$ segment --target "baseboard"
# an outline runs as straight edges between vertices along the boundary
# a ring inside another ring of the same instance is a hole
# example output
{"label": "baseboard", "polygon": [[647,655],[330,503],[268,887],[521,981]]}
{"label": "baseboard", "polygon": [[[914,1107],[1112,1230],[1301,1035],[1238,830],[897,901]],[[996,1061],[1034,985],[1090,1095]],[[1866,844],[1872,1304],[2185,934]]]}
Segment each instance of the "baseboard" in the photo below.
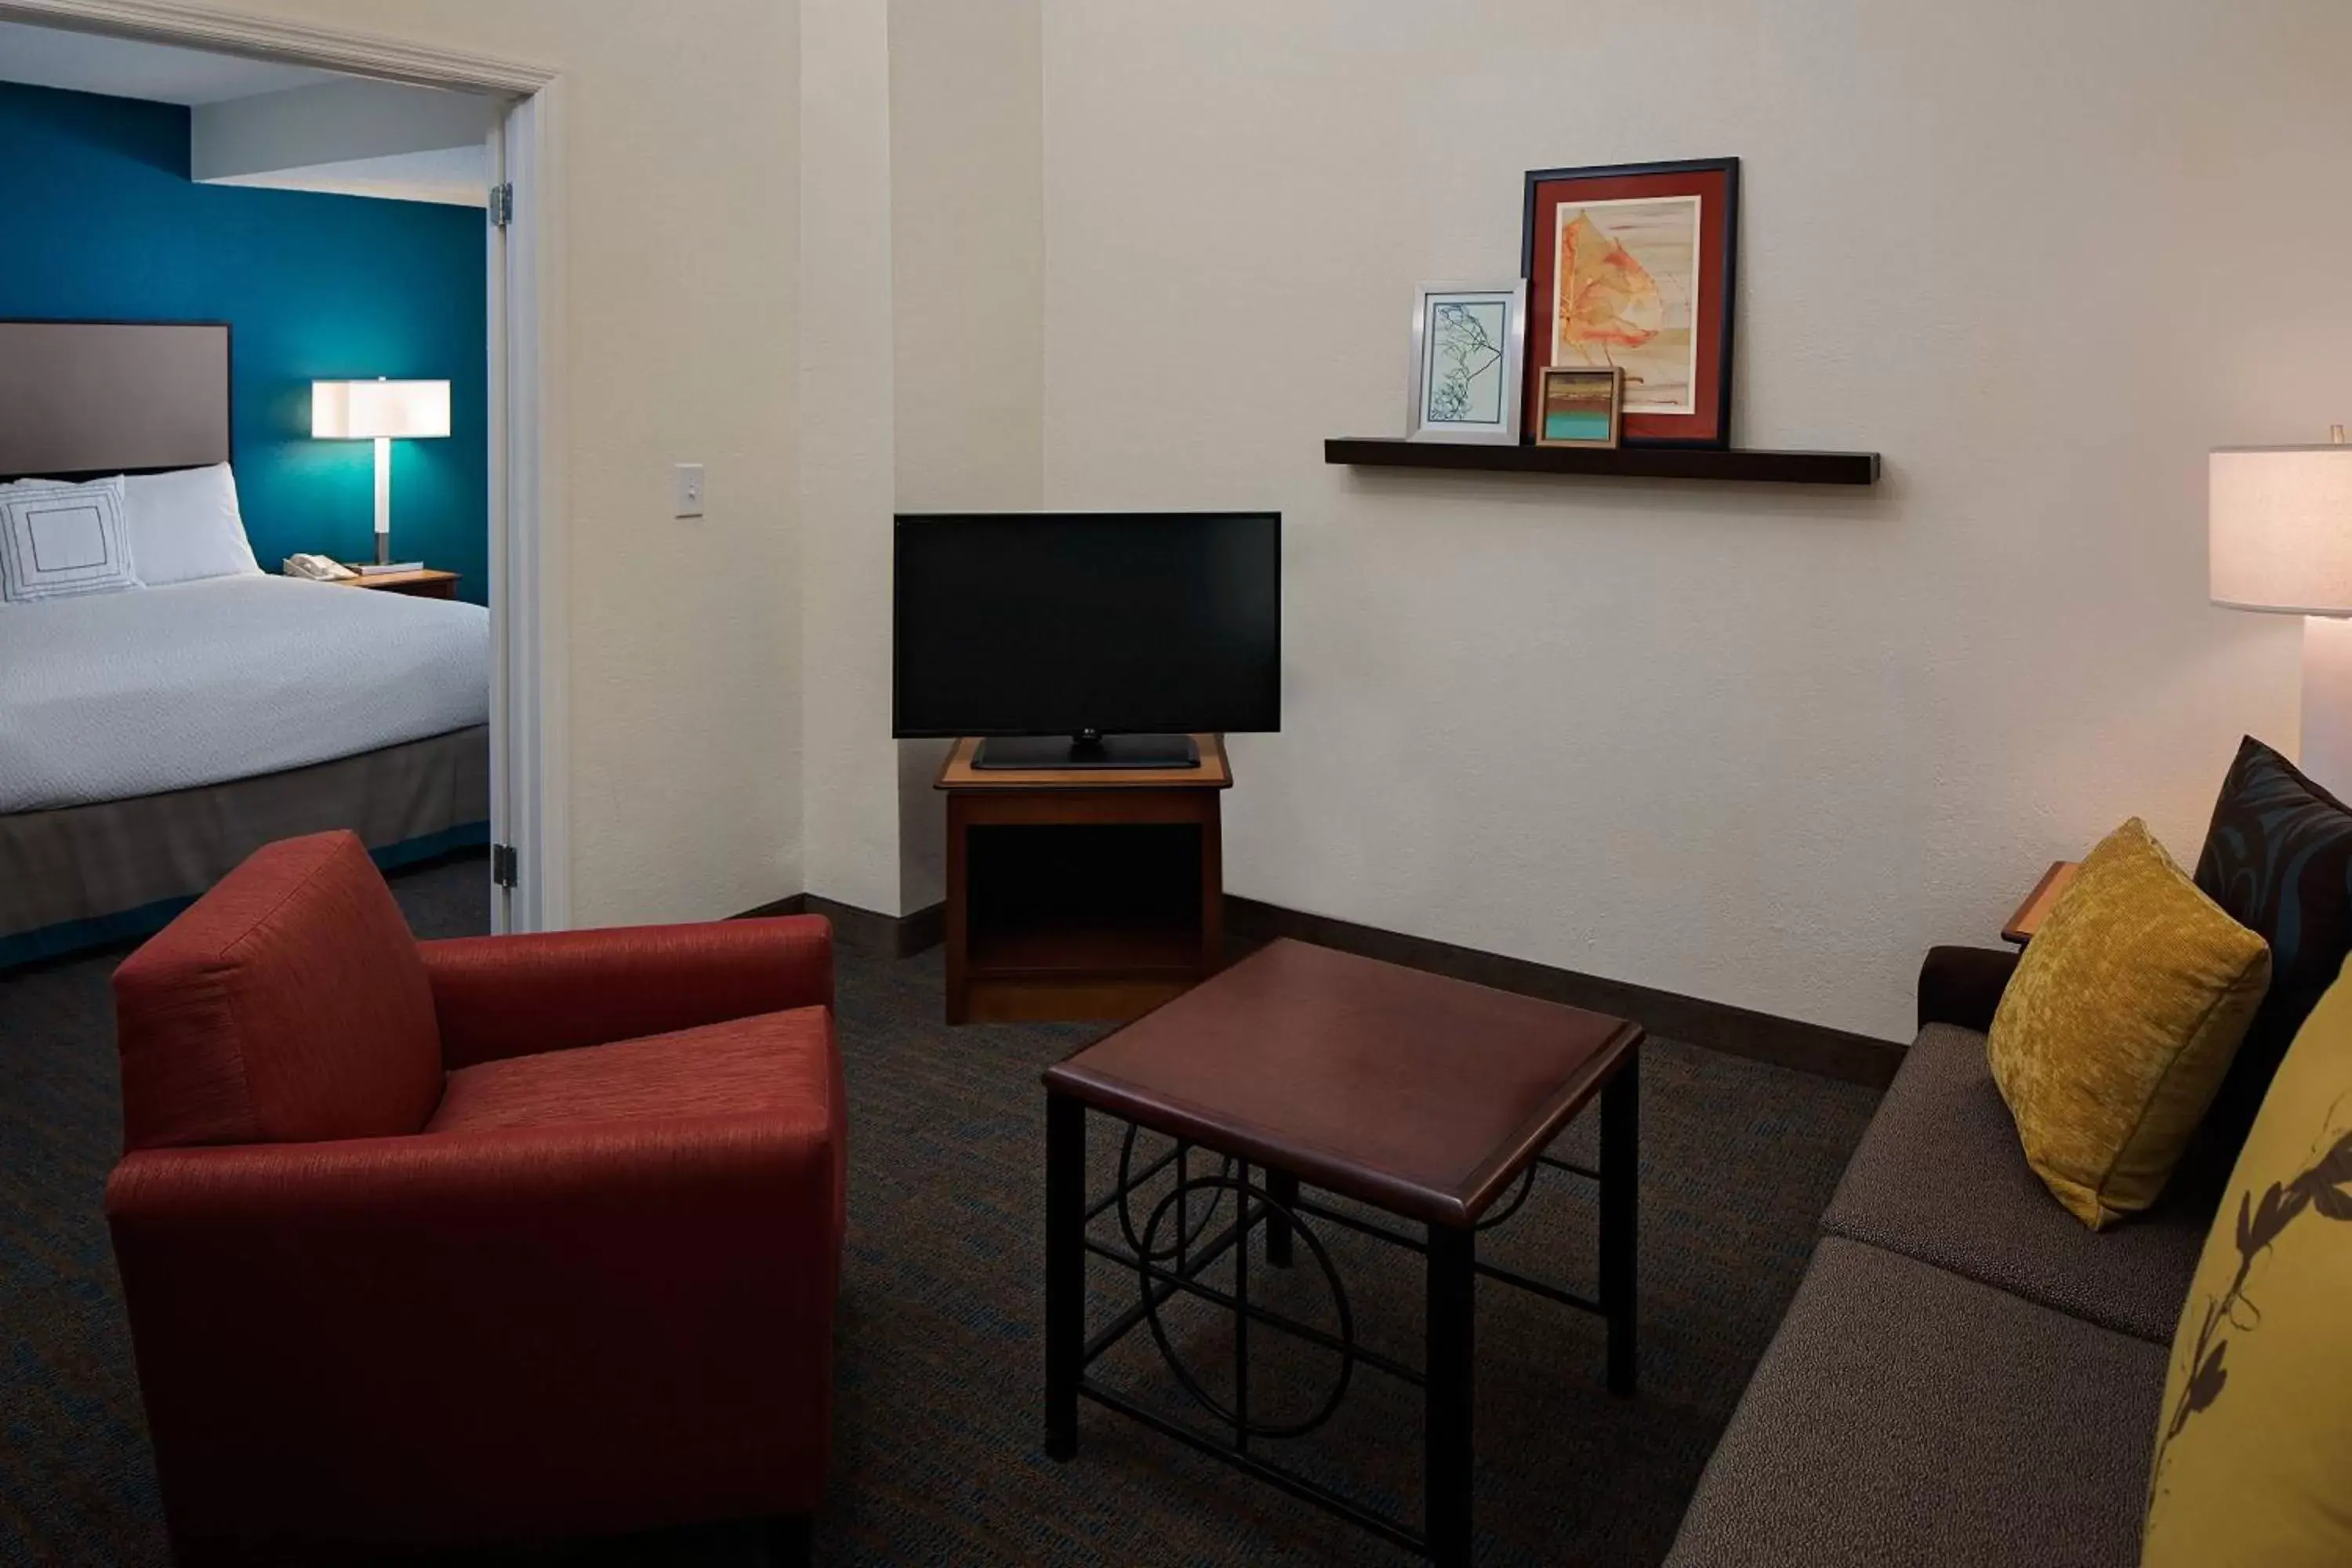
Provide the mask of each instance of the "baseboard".
{"label": "baseboard", "polygon": [[[1287,937],[1508,991],[1633,1019],[1659,1036],[1833,1079],[1881,1089],[1892,1080],[1905,1051],[1894,1042],[1624,982],[1617,981],[1226,894],[1223,926],[1234,937],[1259,941]],[[896,918],[804,892],[759,907],[735,918],[818,912],[832,921],[837,942],[857,951],[896,959],[911,956],[945,941],[945,905],[938,904]]]}
{"label": "baseboard", "polygon": [[943,944],[946,939],[947,907],[943,900],[896,919],[893,948],[898,957],[908,957]]}
{"label": "baseboard", "polygon": [[1237,936],[1265,940],[1287,937],[1507,991],[1633,1019],[1658,1036],[1838,1079],[1883,1089],[1902,1061],[1903,1047],[1892,1042],[1722,1004],[1286,908],[1229,894],[1224,900],[1225,930]]}
{"label": "baseboard", "polygon": [[802,892],[737,914],[734,919],[760,918],[806,913],[822,914],[833,923],[836,941],[846,947],[895,959],[911,956],[945,941],[945,904],[937,903],[902,917],[887,916],[813,894]]}
{"label": "baseboard", "polygon": [[807,912],[807,894],[794,894],[737,913],[725,918],[731,920],[771,918],[796,915]]}

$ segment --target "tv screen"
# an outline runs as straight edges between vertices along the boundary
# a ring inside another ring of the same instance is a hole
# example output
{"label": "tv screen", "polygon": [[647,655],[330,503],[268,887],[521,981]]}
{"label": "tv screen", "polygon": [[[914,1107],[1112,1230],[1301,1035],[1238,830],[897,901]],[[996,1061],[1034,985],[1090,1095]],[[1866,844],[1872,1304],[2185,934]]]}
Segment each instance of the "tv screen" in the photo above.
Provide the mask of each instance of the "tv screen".
{"label": "tv screen", "polygon": [[1280,518],[1276,513],[900,514],[896,521],[894,600],[894,734],[899,737],[1078,735],[1279,730]]}

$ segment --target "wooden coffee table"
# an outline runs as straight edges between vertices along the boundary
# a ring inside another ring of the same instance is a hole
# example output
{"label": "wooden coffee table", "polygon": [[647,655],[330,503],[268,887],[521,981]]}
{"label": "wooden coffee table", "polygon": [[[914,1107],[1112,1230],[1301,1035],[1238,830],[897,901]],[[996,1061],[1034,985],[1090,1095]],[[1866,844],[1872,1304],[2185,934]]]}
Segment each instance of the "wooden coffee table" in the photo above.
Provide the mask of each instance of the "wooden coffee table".
{"label": "wooden coffee table", "polygon": [[[1620,1395],[1634,1389],[1638,1051],[1644,1034],[1633,1023],[1283,940],[1047,1070],[1046,1448],[1056,1460],[1075,1456],[1080,1396],[1126,1415],[1445,1564],[1466,1563],[1470,1556],[1475,1293],[1482,1275],[1607,1319],[1607,1386]],[[1330,1415],[1359,1363],[1425,1387],[1424,1521],[1418,1532],[1264,1457],[1266,1443],[1305,1434]],[[1515,1213],[1540,1165],[1600,1183],[1599,1300],[1477,1261],[1477,1231]],[[1426,1361],[1419,1372],[1356,1345],[1341,1283],[1312,1226],[1323,1222],[1363,1232],[1426,1255]],[[1251,1418],[1247,1352],[1253,1325],[1297,1335],[1341,1354],[1339,1383],[1318,1415],[1283,1426]],[[1148,1325],[1181,1384],[1223,1426],[1220,1433],[1170,1419],[1087,1376],[1086,1367],[1125,1335]],[[1234,1311],[1234,1396],[1230,1405],[1208,1394],[1168,1349],[1159,1307],[1183,1291]],[[1249,1234],[1263,1227],[1265,1262],[1286,1267],[1305,1239],[1340,1304],[1336,1337],[1253,1303],[1248,1291]],[[1176,1149],[1139,1171],[1124,1152],[1112,1191],[1090,1199],[1087,1187],[1087,1113],[1090,1109],[1178,1140]],[[1085,1258],[1092,1252],[1137,1270],[1139,1303],[1089,1334]],[[1600,1168],[1575,1166],[1545,1150],[1596,1095],[1601,1100]],[[1192,1194],[1230,1194],[1239,1212],[1218,1237],[1184,1237]],[[1301,1197],[1302,1185],[1348,1196],[1420,1227],[1419,1236]],[[1135,1237],[1127,1200],[1173,1165],[1177,1179]],[[1089,1221],[1116,1205],[1133,1244],[1124,1248],[1088,1235]],[[1234,1172],[1192,1175],[1184,1156],[1194,1148],[1239,1162]],[[1211,1289],[1200,1276],[1226,1253],[1234,1256],[1232,1289]]]}

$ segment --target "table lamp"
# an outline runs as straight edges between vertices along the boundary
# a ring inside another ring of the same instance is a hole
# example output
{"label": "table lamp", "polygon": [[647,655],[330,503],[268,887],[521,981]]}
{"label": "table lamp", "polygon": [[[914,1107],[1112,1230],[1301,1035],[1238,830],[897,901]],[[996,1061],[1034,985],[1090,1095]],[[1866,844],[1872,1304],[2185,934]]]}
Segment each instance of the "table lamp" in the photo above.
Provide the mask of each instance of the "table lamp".
{"label": "table lamp", "polygon": [[390,563],[391,441],[395,438],[445,437],[450,435],[450,383],[446,380],[375,380],[313,381],[312,437],[330,439],[373,439],[374,446],[374,527],[377,564]]}
{"label": "table lamp", "polygon": [[2337,426],[2330,446],[2215,448],[2209,458],[2209,579],[2210,602],[2225,607],[2304,616],[2301,768],[2317,783],[2341,795],[2352,791],[2352,451]]}

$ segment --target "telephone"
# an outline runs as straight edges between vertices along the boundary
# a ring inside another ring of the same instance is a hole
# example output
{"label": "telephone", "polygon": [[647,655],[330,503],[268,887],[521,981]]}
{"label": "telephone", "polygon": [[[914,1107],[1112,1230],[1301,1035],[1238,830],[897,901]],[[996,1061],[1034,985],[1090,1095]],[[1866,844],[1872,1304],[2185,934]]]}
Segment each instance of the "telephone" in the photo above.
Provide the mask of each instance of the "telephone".
{"label": "telephone", "polygon": [[321,581],[344,581],[353,579],[358,574],[325,556],[310,553],[297,553],[285,559],[282,567],[283,575]]}

